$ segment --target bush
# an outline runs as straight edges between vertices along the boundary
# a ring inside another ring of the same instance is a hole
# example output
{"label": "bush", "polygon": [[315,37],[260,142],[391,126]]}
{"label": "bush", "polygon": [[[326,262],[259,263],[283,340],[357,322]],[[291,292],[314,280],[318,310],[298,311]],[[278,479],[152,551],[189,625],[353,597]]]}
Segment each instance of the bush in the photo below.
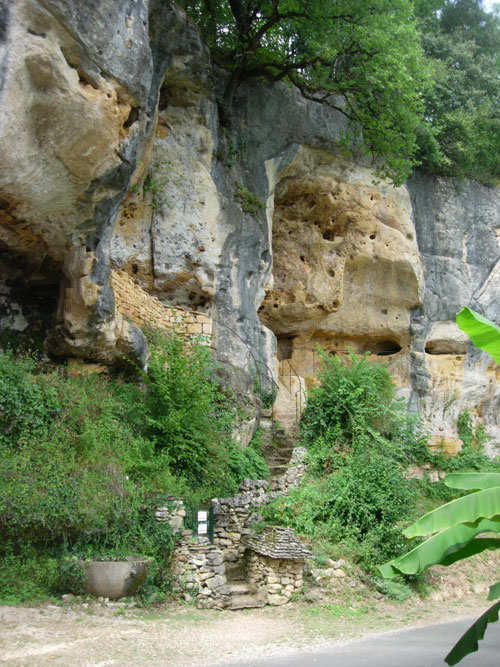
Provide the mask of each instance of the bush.
{"label": "bush", "polygon": [[169,559],[174,545],[169,524],[155,521],[155,508],[166,503],[166,495],[185,496],[189,503],[235,492],[243,477],[262,477],[267,471],[263,459],[252,447],[244,450],[230,438],[236,405],[233,397],[217,384],[208,349],[195,343],[188,346],[178,337],[162,338],[153,336],[153,356],[149,374],[143,374],[141,383],[90,375],[72,378],[64,368],[43,367],[30,356],[15,358],[11,351],[0,356],[0,529],[3,539],[0,545],[0,559],[10,567],[0,577],[0,599],[13,602],[60,593],[60,580],[68,582],[72,556],[85,558],[142,555],[153,559],[144,591],[144,596],[163,594],[168,586]]}
{"label": "bush", "polygon": [[243,478],[267,476],[268,472],[262,457],[253,450],[244,449],[231,438],[237,407],[235,396],[216,381],[216,367],[207,347],[199,343],[187,342],[183,336],[173,334],[166,337],[150,332],[149,337],[152,344],[152,355],[148,372],[144,377],[147,387],[145,407],[148,437],[155,443],[155,450],[162,453],[174,475],[184,481],[187,488],[191,490],[192,501],[204,500],[219,495],[228,495],[234,493]]}
{"label": "bush", "polygon": [[307,405],[301,424],[301,431],[306,444],[311,445],[321,436],[337,442],[337,446],[344,450],[349,449],[351,443],[356,436],[371,430],[381,432],[390,425],[395,389],[386,367],[369,364],[365,357],[356,357],[355,353],[350,352],[350,365],[345,364],[336,356],[331,357],[319,349],[322,366],[318,378],[318,384],[309,392]]}
{"label": "bush", "polygon": [[301,425],[303,441],[308,450],[309,475],[301,488],[292,490],[288,498],[278,500],[264,514],[267,521],[287,523],[302,533],[318,539],[328,539],[348,546],[365,569],[371,571],[386,555],[400,553],[404,541],[400,526],[414,517],[418,498],[416,482],[405,477],[407,462],[420,458],[426,446],[425,436],[417,419],[406,414],[403,404],[395,399],[395,387],[385,367],[370,364],[365,357],[358,358],[352,352],[348,364],[322,353],[323,367],[319,376],[320,384],[311,391]]}

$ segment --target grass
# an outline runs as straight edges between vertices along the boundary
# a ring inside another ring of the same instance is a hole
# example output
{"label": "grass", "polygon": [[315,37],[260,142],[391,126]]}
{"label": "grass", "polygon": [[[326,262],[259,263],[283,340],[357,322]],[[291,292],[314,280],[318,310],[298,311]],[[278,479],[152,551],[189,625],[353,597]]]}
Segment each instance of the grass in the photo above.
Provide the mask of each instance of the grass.
{"label": "grass", "polygon": [[334,603],[324,603],[326,604],[316,605],[310,608],[304,609],[304,615],[312,617],[322,617],[326,619],[339,618],[358,618],[367,614],[371,611],[371,608],[366,605],[358,608],[351,607],[347,607],[343,605]]}

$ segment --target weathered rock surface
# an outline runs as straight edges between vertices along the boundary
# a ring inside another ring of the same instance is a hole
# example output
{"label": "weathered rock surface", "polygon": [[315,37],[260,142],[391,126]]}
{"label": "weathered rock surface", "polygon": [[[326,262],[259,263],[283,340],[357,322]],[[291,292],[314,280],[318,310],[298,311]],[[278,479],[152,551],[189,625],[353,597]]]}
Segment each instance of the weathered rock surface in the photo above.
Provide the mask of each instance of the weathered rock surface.
{"label": "weathered rock surface", "polygon": [[293,425],[305,388],[317,371],[316,343],[335,355],[352,349],[372,352],[372,359],[389,356],[402,391],[427,416],[437,443],[454,452],[459,445],[455,425],[459,411],[471,408],[498,440],[498,370],[487,357],[472,349],[453,323],[456,312],[467,303],[495,321],[500,315],[499,191],[478,185],[415,175],[406,188],[373,183],[373,167],[358,155],[356,162],[341,157],[337,146],[347,123],[339,113],[305,99],[287,86],[248,81],[236,93],[231,127],[220,127],[216,102],[225,74],[213,70],[207,48],[181,9],[160,0],[90,0],[22,0],[0,4],[0,215],[0,326],[3,340],[22,334],[30,341],[43,339],[51,355],[114,363],[125,355],[144,361],[149,353],[142,333],[119,312],[113,291],[111,268],[125,270],[137,284],[166,303],[211,314],[218,358],[228,364],[220,373],[244,394],[256,388],[269,394],[280,370],[279,418]]}
{"label": "weathered rock surface", "polygon": [[[500,249],[500,191],[471,182],[462,182],[416,173],[409,183],[419,248],[425,265],[426,283],[422,306],[414,311],[411,324],[412,342],[411,368],[412,400],[415,406],[423,411],[431,427],[436,445],[443,443],[447,451],[455,452],[460,446],[455,426],[459,413],[466,409],[485,423],[487,431],[494,441],[500,442],[499,413],[500,393],[498,387],[499,369],[490,356],[475,349],[454,323],[455,314],[466,304],[498,323],[500,315],[500,277],[499,273]],[[493,441],[490,448],[493,454],[495,446]]]}
{"label": "weathered rock surface", "polygon": [[366,349],[374,351],[388,337],[396,347],[409,346],[410,310],[420,304],[423,285],[423,269],[417,250],[411,216],[411,207],[406,188],[375,187],[373,170],[355,165],[326,153],[301,147],[290,165],[283,169],[276,189],[273,225],[274,287],[268,294],[262,308],[261,317],[279,337],[300,336],[302,345],[319,338],[330,348],[346,347],[350,340],[359,342],[365,339]]}
{"label": "weathered rock surface", "polygon": [[79,356],[111,362],[125,353],[143,361],[148,350],[141,332],[119,318],[109,282],[109,243],[118,209],[137,164],[148,153],[160,84],[171,57],[162,47],[187,28],[184,14],[170,5],[132,1],[71,3],[60,0],[23,0],[9,5],[2,47],[0,146],[3,157],[0,169],[0,241],[4,248],[28,256],[33,272],[40,271],[47,257],[58,265],[50,277],[62,285],[55,327],[45,343],[52,354]]}

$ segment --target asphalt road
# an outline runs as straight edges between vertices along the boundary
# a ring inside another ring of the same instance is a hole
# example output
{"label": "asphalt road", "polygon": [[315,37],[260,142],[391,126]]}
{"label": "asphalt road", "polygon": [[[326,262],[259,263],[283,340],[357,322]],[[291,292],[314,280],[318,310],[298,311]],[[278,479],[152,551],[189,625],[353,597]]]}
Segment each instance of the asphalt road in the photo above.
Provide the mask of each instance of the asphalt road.
{"label": "asphalt road", "polygon": [[[475,619],[473,618],[456,622],[388,633],[341,645],[333,645],[320,651],[303,651],[279,658],[232,663],[225,663],[219,667],[287,667],[362,667],[447,667],[444,658],[459,638]],[[479,643],[480,651],[466,657],[459,663],[459,667],[500,667],[500,626],[493,624],[488,627],[484,639]]]}

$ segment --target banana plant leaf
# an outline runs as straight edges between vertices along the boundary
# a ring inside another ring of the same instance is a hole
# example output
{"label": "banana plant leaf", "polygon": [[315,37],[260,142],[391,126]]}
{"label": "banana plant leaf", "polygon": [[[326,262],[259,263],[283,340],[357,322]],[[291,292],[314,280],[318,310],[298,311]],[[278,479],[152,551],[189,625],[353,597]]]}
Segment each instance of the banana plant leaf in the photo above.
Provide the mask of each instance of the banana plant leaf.
{"label": "banana plant leaf", "polygon": [[500,364],[500,328],[495,324],[479,314],[465,306],[456,316],[456,322],[461,330],[468,334],[475,346],[487,352]]}
{"label": "banana plant leaf", "polygon": [[402,532],[406,537],[411,538],[418,536],[426,536],[446,529],[461,523],[472,523],[484,518],[493,520],[496,516],[500,521],[500,487],[495,487],[472,493],[450,502],[426,514],[408,527]]}
{"label": "banana plant leaf", "polygon": [[458,472],[447,474],[443,482],[450,488],[468,490],[483,490],[500,486],[500,473]]}
{"label": "banana plant leaf", "polygon": [[493,605],[480,617],[472,625],[464,634],[446,657],[445,661],[450,667],[458,663],[464,657],[469,654],[478,650],[478,641],[483,639],[488,624],[498,621],[498,616],[500,608],[500,601]]}
{"label": "banana plant leaf", "polygon": [[488,600],[494,600],[500,597],[500,582],[497,582],[497,583],[491,586],[490,587],[489,591]]}
{"label": "banana plant leaf", "polygon": [[493,532],[500,533],[500,521],[481,520],[474,526],[460,524],[451,527],[429,538],[407,553],[379,567],[380,571],[385,578],[393,578],[402,574],[418,574],[434,564],[450,565],[459,560],[470,557],[487,549],[500,549],[500,538],[482,538],[474,539],[478,534]]}

